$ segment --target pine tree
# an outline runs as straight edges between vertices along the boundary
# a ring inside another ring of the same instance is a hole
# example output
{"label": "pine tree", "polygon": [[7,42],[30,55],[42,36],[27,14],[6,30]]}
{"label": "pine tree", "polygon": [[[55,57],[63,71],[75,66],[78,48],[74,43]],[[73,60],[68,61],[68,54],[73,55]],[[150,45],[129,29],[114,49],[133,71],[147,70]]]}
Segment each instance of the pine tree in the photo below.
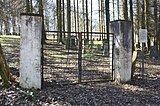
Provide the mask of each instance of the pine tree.
{"label": "pine tree", "polygon": [[128,5],[127,0],[123,0],[123,18],[126,20],[128,20]]}

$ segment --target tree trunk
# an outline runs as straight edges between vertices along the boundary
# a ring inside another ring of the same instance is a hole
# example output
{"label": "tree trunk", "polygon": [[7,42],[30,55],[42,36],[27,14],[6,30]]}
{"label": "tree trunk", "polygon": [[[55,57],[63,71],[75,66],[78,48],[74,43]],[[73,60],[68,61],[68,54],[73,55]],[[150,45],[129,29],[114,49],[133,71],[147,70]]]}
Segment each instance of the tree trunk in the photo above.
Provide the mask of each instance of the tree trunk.
{"label": "tree trunk", "polygon": [[66,48],[69,49],[70,48],[70,44],[71,32],[71,12],[70,14],[71,10],[70,7],[71,9],[70,4],[70,0],[67,0],[67,29],[68,33],[67,42]]}
{"label": "tree trunk", "polygon": [[146,28],[145,22],[146,24],[145,15],[146,12],[145,11],[146,3],[145,5],[145,0],[143,0],[142,9],[142,15],[141,28],[144,29]]}
{"label": "tree trunk", "polygon": [[26,13],[29,13],[30,11],[30,7],[29,0],[26,0]]}
{"label": "tree trunk", "polygon": [[90,28],[91,36],[90,34],[91,38],[91,43],[92,41],[92,17],[93,5],[93,1],[91,0],[91,11],[90,24]]}
{"label": "tree trunk", "polygon": [[132,4],[133,6],[132,0],[130,0],[130,16],[132,24],[132,54],[135,49],[134,42],[134,27],[133,22],[134,24],[133,17],[133,9]]}
{"label": "tree trunk", "polygon": [[[149,3],[149,2],[150,1],[146,0],[146,18],[147,16],[146,21],[146,26],[149,33],[149,29],[150,19],[150,14],[149,16],[151,9]],[[150,50],[150,32],[148,35],[148,39],[147,43],[148,47],[148,50]]]}
{"label": "tree trunk", "polygon": [[63,35],[65,39],[65,5],[64,0],[62,0],[63,8],[63,30],[64,34],[63,32],[64,35]]}
{"label": "tree trunk", "polygon": [[79,33],[79,5],[78,0],[77,1],[77,27]]}
{"label": "tree trunk", "polygon": [[11,34],[15,34],[16,30],[16,26],[15,17],[13,14],[12,19],[12,23],[13,33]]}
{"label": "tree trunk", "polygon": [[136,0],[136,32],[138,36],[137,35],[138,39],[138,47],[137,45],[138,49],[140,47],[139,36],[140,22],[140,11],[139,0]]}
{"label": "tree trunk", "polygon": [[74,4],[74,18],[75,30],[76,33],[77,29],[77,24],[76,19],[77,21],[76,10],[76,2],[75,1],[77,0],[73,0]]}
{"label": "tree trunk", "polygon": [[114,10],[115,8],[115,4],[114,0],[112,0],[113,8],[113,20],[115,20],[115,14]]}
{"label": "tree trunk", "polygon": [[155,41],[154,43],[156,44],[154,44],[156,48],[156,53],[158,50],[158,30],[156,29],[158,29],[157,25],[158,27],[157,21],[158,23],[157,10],[157,0],[154,0],[154,14],[155,28],[155,39],[154,37]]}
{"label": "tree trunk", "polygon": [[118,19],[119,21],[120,12],[119,8],[120,10],[119,5],[119,0],[117,0],[117,7],[118,15]]}
{"label": "tree trunk", "polygon": [[45,29],[44,20],[43,7],[43,0],[40,0],[39,3],[39,13],[42,17],[42,43],[45,43],[46,37]]}
{"label": "tree trunk", "polygon": [[98,5],[99,17],[99,24],[98,22],[99,28],[99,32],[101,32],[101,4],[100,6],[101,2],[102,1],[98,0]]}
{"label": "tree trunk", "polygon": [[[84,4],[84,0],[82,0],[82,32],[85,32],[85,15]],[[84,33],[84,37],[85,39],[85,35]]]}
{"label": "tree trunk", "polygon": [[128,7],[127,0],[123,0],[123,16],[125,20],[128,20]]}
{"label": "tree trunk", "polygon": [[9,79],[10,81],[10,75],[9,68],[3,54],[2,48],[0,43],[0,75],[2,79],[3,83],[5,87],[9,87],[10,83]]}
{"label": "tree trunk", "polygon": [[[103,33],[104,31],[104,0],[101,0],[101,32]],[[103,34],[102,35],[102,40],[103,38]]]}
{"label": "tree trunk", "polygon": [[[62,23],[61,10],[61,0],[59,0],[58,3],[58,8],[57,6],[58,10],[58,20],[57,18],[58,24],[58,31],[61,33],[58,33],[58,42],[62,42]],[[59,34],[60,34],[60,35],[59,36]]]}
{"label": "tree trunk", "polygon": [[2,20],[0,20],[0,36],[2,33],[2,26],[3,28]]}
{"label": "tree trunk", "polygon": [[7,34],[11,33],[9,31],[9,18],[10,17],[6,16],[6,19],[4,23],[5,23],[5,33]]}
{"label": "tree trunk", "polygon": [[109,23],[110,19],[109,12],[109,0],[106,0],[105,3],[106,15],[106,28],[107,34],[108,46],[109,44]]}
{"label": "tree trunk", "polygon": [[89,42],[89,30],[88,17],[88,0],[86,0],[86,25],[87,37],[87,45]]}
{"label": "tree trunk", "polygon": [[[56,0],[56,11],[57,21],[56,19],[57,23],[56,30],[59,31],[59,27],[58,29],[59,25],[59,0]],[[57,37],[59,34],[60,33],[57,33]]]}
{"label": "tree trunk", "polygon": [[33,9],[32,0],[30,0],[30,12],[33,13]]}
{"label": "tree trunk", "polygon": [[107,38],[107,42],[108,48],[107,46],[108,50],[108,57],[109,55],[109,24],[110,20],[109,11],[109,0],[105,0],[105,4],[106,16],[106,26]]}
{"label": "tree trunk", "polygon": [[[158,41],[159,51],[160,53],[160,14],[159,15],[158,26],[159,29],[158,30],[159,34],[158,32]],[[159,13],[160,13],[160,3],[159,5]]]}

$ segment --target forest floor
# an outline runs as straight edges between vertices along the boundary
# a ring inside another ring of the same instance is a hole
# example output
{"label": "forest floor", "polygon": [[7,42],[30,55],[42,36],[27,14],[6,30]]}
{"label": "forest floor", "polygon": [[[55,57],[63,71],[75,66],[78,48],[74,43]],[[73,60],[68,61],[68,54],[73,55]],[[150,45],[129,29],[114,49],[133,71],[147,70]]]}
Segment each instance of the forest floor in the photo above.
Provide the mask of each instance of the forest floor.
{"label": "forest floor", "polygon": [[[77,84],[60,85],[43,86],[42,90],[29,89],[25,89],[20,87],[19,85],[19,81],[13,82],[9,88],[4,88],[2,84],[2,82],[0,82],[0,106],[42,106],[80,106],[78,105],[85,106],[140,106],[159,106],[160,102],[160,58],[151,58],[147,55],[145,58],[145,73],[144,80],[142,80],[141,75],[140,66],[141,60],[137,58],[136,67],[136,72],[135,72],[133,80],[127,84],[118,84],[114,82],[110,81],[104,82],[92,82]],[[18,71],[19,67],[19,38],[17,37],[13,38],[5,37],[0,37],[0,41],[1,41],[4,53],[5,56],[10,68],[11,72],[18,77],[19,75]]]}

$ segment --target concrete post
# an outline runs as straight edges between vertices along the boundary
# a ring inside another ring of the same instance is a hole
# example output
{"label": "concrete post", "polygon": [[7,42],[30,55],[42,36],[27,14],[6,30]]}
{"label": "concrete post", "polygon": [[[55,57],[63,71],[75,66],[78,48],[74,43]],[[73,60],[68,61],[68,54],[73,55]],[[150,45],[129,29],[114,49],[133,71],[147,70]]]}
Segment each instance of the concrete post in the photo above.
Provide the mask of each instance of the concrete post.
{"label": "concrete post", "polygon": [[41,88],[41,54],[41,50],[42,44],[41,46],[42,28],[42,19],[39,15],[33,14],[21,14],[21,29],[20,36],[21,34],[20,43],[20,86],[24,88]]}
{"label": "concrete post", "polygon": [[126,21],[118,20],[119,21],[114,21],[110,23],[110,33],[114,33],[114,44],[115,42],[114,49],[114,57],[113,59],[114,63],[115,75],[115,79],[116,81],[124,83],[129,81],[131,80],[131,76],[132,60],[132,23],[130,21]]}

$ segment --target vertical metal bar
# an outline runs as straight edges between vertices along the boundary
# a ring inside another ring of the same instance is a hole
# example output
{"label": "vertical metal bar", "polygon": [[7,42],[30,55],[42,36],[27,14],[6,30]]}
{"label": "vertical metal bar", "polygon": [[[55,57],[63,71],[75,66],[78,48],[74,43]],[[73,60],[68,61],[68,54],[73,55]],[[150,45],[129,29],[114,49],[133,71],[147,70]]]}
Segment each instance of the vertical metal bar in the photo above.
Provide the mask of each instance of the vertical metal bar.
{"label": "vertical metal bar", "polygon": [[115,74],[114,65],[113,67],[114,63],[114,35],[112,33],[112,79],[114,82],[115,78]]}
{"label": "vertical metal bar", "polygon": [[44,59],[44,44],[42,38],[41,40],[41,46],[42,44],[41,53],[41,69],[42,67],[41,72],[41,84],[43,88],[44,82],[44,61],[43,63]]}
{"label": "vertical metal bar", "polygon": [[79,70],[78,75],[78,83],[81,83],[82,75],[82,33],[80,33],[78,34],[79,40],[79,45],[78,58],[78,72]]}
{"label": "vertical metal bar", "polygon": [[142,80],[144,80],[144,47],[145,43],[142,43]]}

